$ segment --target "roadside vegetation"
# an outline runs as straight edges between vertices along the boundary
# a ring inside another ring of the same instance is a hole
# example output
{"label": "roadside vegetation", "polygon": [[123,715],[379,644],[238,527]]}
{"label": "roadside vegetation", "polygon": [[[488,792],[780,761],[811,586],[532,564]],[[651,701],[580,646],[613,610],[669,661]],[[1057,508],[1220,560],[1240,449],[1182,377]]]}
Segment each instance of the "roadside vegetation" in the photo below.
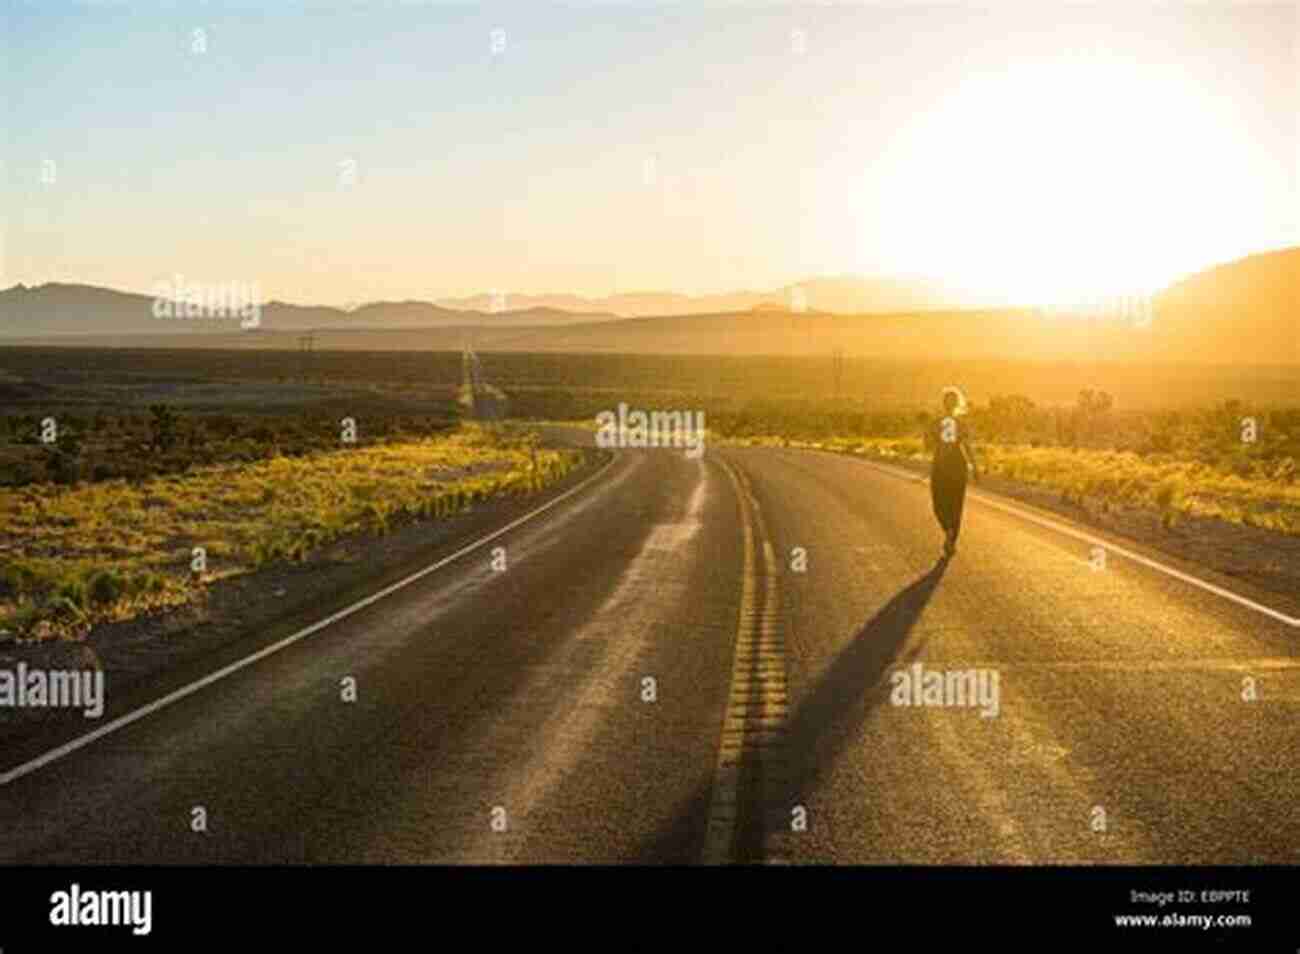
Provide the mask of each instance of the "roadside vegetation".
{"label": "roadside vegetation", "polygon": [[[1024,395],[994,396],[986,405],[974,404],[968,420],[982,470],[988,475],[1058,492],[1062,501],[1104,511],[1119,504],[1156,511],[1166,528],[1193,514],[1300,536],[1300,409],[1256,408],[1231,399],[1215,407],[1189,411],[1117,411],[1109,394],[1084,390],[1074,407],[1040,408]],[[857,420],[835,420],[833,415],[802,428],[789,414],[778,414],[775,426],[753,412],[708,419],[714,436],[746,443],[808,446],[919,465],[929,461],[922,436],[932,416],[923,410],[913,416],[863,415]]]}
{"label": "roadside vegetation", "polygon": [[412,440],[443,433],[456,426],[456,416],[374,413],[368,408],[331,413],[318,408],[297,409],[292,414],[242,413],[185,413],[161,401],[144,408],[117,411],[52,408],[0,416],[0,486],[16,487],[47,482],[64,485],[120,479],[138,481],[162,475],[180,475],[215,464],[300,457],[339,448],[345,418],[359,422],[357,442],[364,445]]}
{"label": "roadside vegetation", "polygon": [[[598,413],[618,409],[704,412],[707,440],[809,446],[923,466],[923,440],[943,384],[961,383],[973,399],[969,425],[987,475],[1046,491],[1091,510],[1133,506],[1157,514],[1167,528],[1194,514],[1300,535],[1300,394],[1293,368],[894,362],[865,359],[482,353],[483,381],[505,397],[513,424],[460,424],[457,398],[464,370],[460,353],[380,352],[263,352],[0,349],[0,630],[24,638],[83,632],[95,621],[125,618],[199,598],[206,582],[283,560],[301,560],[350,532],[383,533],[405,519],[438,519],[488,497],[534,490],[577,466],[577,454],[535,449],[527,422],[568,421],[592,428]],[[343,443],[343,421],[356,419],[355,443]],[[191,571],[196,546],[203,549],[207,567]],[[58,432],[46,441],[42,425],[52,417]]]}
{"label": "roadside vegetation", "polygon": [[[1062,501],[1105,511],[1116,504],[1156,510],[1167,528],[1187,515],[1208,516],[1239,524],[1300,536],[1300,482],[1295,481],[1293,468],[1283,461],[1270,478],[1266,466],[1245,477],[1171,454],[1141,455],[1132,452],[1060,448],[979,442],[976,455],[985,474],[1056,491]],[[816,441],[767,437],[740,438],[740,443],[818,448],[918,466],[929,461],[920,438],[837,437]]]}
{"label": "roadside vegetation", "polygon": [[568,474],[582,460],[579,452],[541,449],[527,428],[467,423],[440,436],[335,448],[328,451],[188,467],[185,473],[143,478],[32,484],[0,491],[0,629],[19,639],[75,635],[95,624],[190,602],[213,580],[283,560],[298,561],[350,533],[384,534],[406,519],[441,519],[493,498],[534,492]]}
{"label": "roadside vegetation", "polygon": [[[1300,410],[1229,400],[1202,409],[1122,409],[1107,391],[1084,389],[1073,405],[1041,407],[1025,395],[994,395],[985,403],[974,401],[968,420],[985,474],[1057,492],[1062,501],[1102,511],[1119,504],[1157,511],[1166,528],[1193,514],[1300,536]],[[735,402],[704,395],[642,393],[565,395],[553,390],[534,405],[557,421],[565,415],[565,403],[582,406],[581,426],[594,426],[595,408],[614,408],[620,400],[642,410],[704,409],[709,441],[819,448],[920,465],[928,460],[922,438],[933,416],[929,410],[881,408],[847,400],[767,398]],[[516,411],[529,407],[530,391],[511,393]]]}

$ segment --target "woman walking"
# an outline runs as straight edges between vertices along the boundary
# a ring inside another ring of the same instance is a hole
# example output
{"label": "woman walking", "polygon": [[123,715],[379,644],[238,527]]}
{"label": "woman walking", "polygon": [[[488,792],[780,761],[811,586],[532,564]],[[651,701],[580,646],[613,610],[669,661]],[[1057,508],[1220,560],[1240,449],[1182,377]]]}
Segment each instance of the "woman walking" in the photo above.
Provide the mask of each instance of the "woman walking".
{"label": "woman walking", "polygon": [[960,531],[968,474],[978,482],[979,476],[974,454],[968,442],[967,432],[962,419],[968,408],[964,394],[957,387],[949,386],[941,392],[944,416],[933,424],[927,433],[927,443],[934,449],[930,481],[934,513],[945,533],[944,556],[949,558],[956,550],[956,543]]}

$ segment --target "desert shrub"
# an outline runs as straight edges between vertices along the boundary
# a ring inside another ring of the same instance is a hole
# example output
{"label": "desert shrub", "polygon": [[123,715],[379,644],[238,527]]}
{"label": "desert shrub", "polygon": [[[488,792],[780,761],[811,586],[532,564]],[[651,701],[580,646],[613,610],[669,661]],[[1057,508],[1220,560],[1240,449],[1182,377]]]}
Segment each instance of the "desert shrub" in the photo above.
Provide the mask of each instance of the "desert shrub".
{"label": "desert shrub", "polygon": [[72,485],[80,478],[81,470],[80,461],[72,454],[60,451],[55,451],[50,454],[46,464],[47,478],[58,485]]}
{"label": "desert shrub", "polygon": [[167,451],[176,443],[178,434],[178,423],[175,413],[165,404],[156,404],[149,407],[151,415],[150,424],[150,436],[152,449]]}
{"label": "desert shrub", "polygon": [[83,579],[78,576],[69,576],[59,581],[56,585],[53,596],[56,601],[62,600],[83,611],[89,606],[89,590]]}
{"label": "desert shrub", "polygon": [[97,605],[103,605],[111,603],[121,598],[125,590],[124,581],[119,575],[111,570],[103,570],[96,573],[91,577],[89,585],[89,598],[91,603]]}

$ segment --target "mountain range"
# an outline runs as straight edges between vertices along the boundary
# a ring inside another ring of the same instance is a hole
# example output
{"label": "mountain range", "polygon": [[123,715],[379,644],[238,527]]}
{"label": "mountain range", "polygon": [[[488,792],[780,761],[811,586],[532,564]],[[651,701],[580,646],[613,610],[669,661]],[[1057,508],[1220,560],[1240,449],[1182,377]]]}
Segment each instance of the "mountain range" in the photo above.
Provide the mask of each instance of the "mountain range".
{"label": "mountain range", "polygon": [[1193,361],[1218,364],[1300,365],[1300,247],[1253,255],[1197,273],[1156,294],[1143,312],[1103,312],[1087,318],[1031,309],[961,308],[934,286],[909,282],[844,278],[818,279],[770,292],[698,297],[656,293],[587,299],[571,296],[507,296],[504,311],[493,313],[487,296],[436,301],[377,302],[353,310],[272,302],[263,307],[257,333],[241,332],[238,319],[154,318],[152,297],[83,285],[48,284],[33,288],[17,285],[0,293],[0,343],[52,343],[154,347],[296,347],[296,336],[312,330],[319,348],[363,348],[369,350],[454,350],[470,339],[478,350],[720,354],[824,354],[832,352],[893,358]]}
{"label": "mountain range", "polygon": [[[953,309],[971,306],[974,302],[943,287],[941,283],[929,279],[871,278],[843,276],[812,279],[766,292],[743,291],[695,296],[669,292],[624,293],[591,299],[576,295],[505,295],[507,310],[549,309],[575,315],[610,315],[620,317],[649,317],[731,313],[762,309],[799,310],[803,309],[846,314],[881,313]],[[467,297],[437,299],[436,305],[454,310],[492,312],[493,296],[486,294]]]}
{"label": "mountain range", "polygon": [[[813,310],[840,313],[878,313],[960,307],[961,302],[932,285],[901,280],[844,278],[817,279],[771,292],[746,292],[699,296],[655,292],[629,293],[595,299],[572,295],[485,295],[430,301],[374,302],[351,308],[271,302],[263,304],[259,318],[260,328],[273,331],[385,330],[473,325],[526,327],[574,324],[638,317],[740,312],[758,309]],[[50,283],[30,288],[20,284],[0,292],[0,338],[75,335],[125,335],[230,331],[238,317],[155,318],[154,297],[87,285]]]}

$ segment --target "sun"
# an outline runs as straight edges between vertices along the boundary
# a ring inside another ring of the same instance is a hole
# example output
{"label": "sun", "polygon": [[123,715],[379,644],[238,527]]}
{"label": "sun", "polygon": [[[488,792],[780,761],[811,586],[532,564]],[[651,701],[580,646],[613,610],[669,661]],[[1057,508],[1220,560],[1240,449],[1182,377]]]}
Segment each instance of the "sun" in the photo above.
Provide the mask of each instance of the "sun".
{"label": "sun", "polygon": [[1215,238],[1234,225],[1231,209],[1201,201],[1214,175],[1236,163],[1241,135],[1226,104],[1193,86],[1173,68],[1099,60],[1068,60],[1016,65],[1000,72],[969,77],[933,110],[921,114],[887,149],[879,213],[889,222],[892,266],[901,271],[936,275],[968,293],[1015,303],[1047,304],[1146,294],[1213,259]]}

